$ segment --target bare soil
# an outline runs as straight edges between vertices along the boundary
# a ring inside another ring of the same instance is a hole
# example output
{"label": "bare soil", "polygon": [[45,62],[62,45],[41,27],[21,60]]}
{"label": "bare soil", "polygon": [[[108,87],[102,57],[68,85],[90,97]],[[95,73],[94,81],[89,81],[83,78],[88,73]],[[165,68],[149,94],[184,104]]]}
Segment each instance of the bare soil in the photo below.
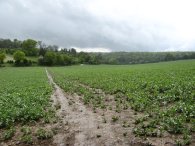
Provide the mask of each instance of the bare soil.
{"label": "bare soil", "polygon": [[[135,113],[133,110],[129,109],[123,110],[119,113],[116,113],[114,109],[115,107],[115,103],[114,99],[112,95],[107,95],[105,102],[106,102],[107,106],[112,107],[112,110],[104,109],[98,109],[94,110],[91,105],[84,105],[82,101],[82,97],[75,94],[71,95],[63,91],[54,81],[51,75],[46,71],[47,75],[50,82],[54,87],[54,92],[51,98],[54,100],[54,104],[60,105],[57,114],[61,118],[60,129],[61,129],[58,134],[54,138],[54,143],[58,146],[67,146],[65,145],[73,146],[71,145],[80,146],[144,146],[150,144],[148,140],[144,140],[136,137],[132,134],[132,130],[134,125],[134,118],[140,115]],[[98,89],[93,91],[106,95],[105,93]],[[121,120],[114,121],[112,120],[113,116],[117,117]]]}
{"label": "bare soil", "polygon": [[[78,96],[76,93],[72,95],[64,92],[54,81],[52,77],[46,69],[47,75],[50,83],[54,88],[51,100],[53,107],[57,109],[57,113],[56,113],[59,118],[58,122],[51,124],[52,123],[45,124],[40,121],[40,122],[33,123],[28,125],[32,130],[32,133],[35,133],[38,128],[43,127],[46,129],[57,131],[57,133],[53,138],[44,140],[38,140],[33,134],[33,144],[28,144],[22,143],[18,138],[22,136],[21,129],[22,125],[16,126],[16,132],[15,136],[11,140],[0,142],[0,146],[13,146],[17,145],[22,146],[34,145],[39,146],[99,146],[146,146],[150,145],[155,146],[173,146],[175,142],[174,143],[175,136],[167,133],[161,138],[152,137],[148,138],[143,138],[135,137],[132,131],[133,131],[135,119],[144,115],[141,113],[136,112],[130,108],[124,109],[121,106],[121,110],[116,112],[116,102],[114,96],[105,93],[100,89],[95,89],[83,84],[79,83],[81,87],[82,86],[92,91],[100,96],[104,97],[106,108],[98,108],[94,109],[93,105],[84,105],[82,100],[82,96]],[[113,121],[113,117],[119,118],[115,121]],[[192,143],[194,143],[194,134],[193,139]],[[1,129],[0,133],[4,132]]]}

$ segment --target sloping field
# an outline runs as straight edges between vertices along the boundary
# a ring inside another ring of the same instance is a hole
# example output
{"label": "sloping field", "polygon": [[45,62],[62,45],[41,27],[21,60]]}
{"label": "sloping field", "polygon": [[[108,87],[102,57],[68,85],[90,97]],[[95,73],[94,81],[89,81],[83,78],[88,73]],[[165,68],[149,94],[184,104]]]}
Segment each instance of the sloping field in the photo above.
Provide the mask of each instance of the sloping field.
{"label": "sloping field", "polygon": [[118,126],[119,125],[124,129],[118,129],[119,135],[123,133],[131,141],[129,136],[133,134],[138,137],[141,137],[152,144],[159,145],[171,144],[175,143],[183,145],[193,143],[194,145],[195,118],[195,60],[190,60],[188,61],[181,61],[160,63],[140,65],[122,66],[109,66],[105,65],[97,66],[77,66],[61,68],[49,68],[49,72],[53,75],[55,81],[65,92],[76,93],[81,96],[83,103],[92,108],[96,112],[102,113],[104,121],[113,122]]}
{"label": "sloping field", "polygon": [[52,92],[52,88],[49,84],[44,68],[1,68],[0,71],[0,145],[6,145],[5,142],[9,145],[17,145],[15,144],[23,145],[35,143],[33,144],[38,145],[42,143],[36,142],[36,138],[43,137],[49,133],[43,129],[46,123],[52,123],[55,117],[55,113],[51,107],[50,98]]}
{"label": "sloping field", "polygon": [[44,68],[40,67],[14,68],[5,67],[0,69],[0,146],[13,145],[48,145],[52,146],[56,145],[60,146],[67,145],[115,145],[119,146],[126,145],[138,146],[147,145],[165,146],[172,145],[195,145],[195,60],[189,60],[187,61],[180,61],[138,65],[126,65],[122,66],[102,65],[90,66],[86,65],[80,66],[58,67],[50,67]]}

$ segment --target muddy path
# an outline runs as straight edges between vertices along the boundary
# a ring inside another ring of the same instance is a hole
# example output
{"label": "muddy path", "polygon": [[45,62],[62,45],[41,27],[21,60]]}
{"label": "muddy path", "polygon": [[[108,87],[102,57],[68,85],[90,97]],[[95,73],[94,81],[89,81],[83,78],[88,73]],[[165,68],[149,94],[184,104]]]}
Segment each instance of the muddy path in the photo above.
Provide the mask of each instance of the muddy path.
{"label": "muddy path", "polygon": [[[99,94],[107,96],[105,102],[107,106],[112,107],[112,110],[104,109],[98,109],[94,110],[92,106],[83,104],[82,97],[75,94],[71,95],[63,91],[54,81],[50,73],[49,73],[46,68],[46,72],[50,83],[54,89],[52,96],[53,104],[58,107],[57,114],[61,121],[58,124],[59,131],[57,135],[54,136],[54,143],[58,146],[73,146],[71,145],[78,146],[145,146],[149,144],[153,145],[157,145],[161,146],[166,144],[163,142],[159,143],[159,141],[155,142],[150,140],[144,140],[135,136],[132,132],[134,125],[134,120],[136,116],[140,116],[137,114],[135,115],[134,111],[130,109],[122,110],[122,112],[118,113],[115,110],[115,105],[114,96],[105,94],[102,90],[98,89],[96,90],[86,86],[89,90],[93,90]],[[116,122],[113,122],[113,117],[120,117]]]}
{"label": "muddy path", "polygon": [[63,90],[54,82],[52,76],[48,73],[47,69],[46,71],[47,75],[50,82],[53,86],[54,87],[54,91],[52,97],[54,104],[60,106],[60,108],[57,113],[61,120],[60,127],[60,133],[55,136],[54,139],[54,143],[55,143],[60,146],[71,145],[76,145],[74,146],[81,145],[85,146],[106,145],[120,145],[118,144],[117,143],[117,138],[109,125],[102,127],[100,123],[102,123],[102,119],[101,115],[94,114],[92,110],[86,108],[83,104],[79,99],[78,95],[71,96],[63,92]]}

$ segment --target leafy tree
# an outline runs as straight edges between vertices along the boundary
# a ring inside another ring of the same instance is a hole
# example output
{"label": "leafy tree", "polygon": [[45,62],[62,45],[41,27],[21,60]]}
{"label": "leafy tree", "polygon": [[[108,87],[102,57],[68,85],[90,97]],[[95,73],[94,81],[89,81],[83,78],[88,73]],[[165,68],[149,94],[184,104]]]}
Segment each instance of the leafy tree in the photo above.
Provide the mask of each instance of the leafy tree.
{"label": "leafy tree", "polygon": [[36,41],[31,39],[26,39],[28,40],[23,41],[22,46],[23,51],[25,52],[27,56],[37,56],[38,52],[38,49],[36,48],[37,42]]}
{"label": "leafy tree", "polygon": [[6,57],[7,56],[3,53],[0,53],[0,64],[4,62],[4,60]]}
{"label": "leafy tree", "polygon": [[23,51],[19,51],[19,50],[15,52],[13,56],[15,61],[19,63],[20,62],[25,59],[25,53]]}
{"label": "leafy tree", "polygon": [[50,45],[46,48],[48,49],[46,50],[58,52],[58,48],[60,48],[56,45]]}
{"label": "leafy tree", "polygon": [[37,43],[39,48],[39,54],[38,52],[39,56],[44,56],[47,51],[47,48],[46,43],[45,45],[42,41],[38,41]]}
{"label": "leafy tree", "polygon": [[64,65],[64,62],[63,55],[58,53],[56,55],[56,64],[59,65]]}
{"label": "leafy tree", "polygon": [[45,65],[49,65],[50,66],[55,64],[56,62],[56,54],[54,52],[50,51],[46,52],[46,53],[44,57],[44,61]]}
{"label": "leafy tree", "polygon": [[72,57],[69,56],[65,54],[63,56],[65,66],[66,65],[71,65],[72,61]]}
{"label": "leafy tree", "polygon": [[[176,59],[174,57],[171,53],[167,53],[165,57],[165,61],[170,61]],[[184,57],[186,57],[185,54]]]}
{"label": "leafy tree", "polygon": [[74,57],[75,56],[77,52],[76,53],[76,49],[72,48],[70,50],[70,55],[71,53]]}
{"label": "leafy tree", "polygon": [[87,63],[95,65],[100,64],[100,59],[99,61],[98,56],[91,56],[89,62]]}
{"label": "leafy tree", "polygon": [[14,39],[12,45],[13,48],[21,48],[22,42],[16,39]]}
{"label": "leafy tree", "polygon": [[79,62],[82,63],[89,63],[90,59],[91,61],[91,57],[88,53],[82,52],[81,52],[78,54]]}
{"label": "leafy tree", "polygon": [[40,48],[39,52],[39,56],[44,56],[47,51],[45,48]]}
{"label": "leafy tree", "polygon": [[0,39],[0,48],[12,48],[12,41],[9,39]]}

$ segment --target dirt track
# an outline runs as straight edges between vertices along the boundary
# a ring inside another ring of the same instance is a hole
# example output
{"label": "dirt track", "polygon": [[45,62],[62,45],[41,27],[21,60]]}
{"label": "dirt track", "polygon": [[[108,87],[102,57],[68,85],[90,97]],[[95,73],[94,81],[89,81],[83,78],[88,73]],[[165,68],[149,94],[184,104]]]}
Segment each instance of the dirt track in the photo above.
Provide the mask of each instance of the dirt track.
{"label": "dirt track", "polygon": [[[54,81],[51,75],[46,71],[47,75],[50,82],[53,85],[54,89],[53,93],[52,98],[54,102],[54,106],[58,106],[60,107],[57,113],[61,120],[59,124],[60,131],[54,138],[54,143],[58,146],[73,146],[71,145],[78,146],[144,146],[150,144],[162,146],[164,145],[168,146],[173,144],[172,143],[166,144],[164,140],[159,140],[155,141],[153,140],[146,141],[142,139],[135,137],[132,133],[133,124],[134,120],[133,120],[136,116],[131,109],[125,110],[121,113],[117,113],[111,110],[105,110],[97,109],[96,113],[92,108],[83,104],[79,96],[75,94],[74,95],[70,95],[64,92]],[[120,121],[113,123],[111,120],[113,115],[120,116]],[[122,122],[127,119],[130,126],[124,128],[122,125]],[[109,106],[113,104],[114,105],[113,100],[108,101]],[[107,120],[107,122],[103,122],[103,118]],[[124,137],[124,133],[126,134]]]}
{"label": "dirt track", "polygon": [[81,102],[79,99],[79,97],[75,95],[74,97],[64,93],[62,89],[54,82],[50,74],[46,71],[49,79],[50,83],[54,85],[54,92],[52,96],[53,99],[55,104],[59,104],[62,106],[61,107],[57,114],[62,120],[62,128],[65,128],[65,133],[60,133],[54,137],[54,143],[55,143],[60,146],[67,145],[81,145],[85,146],[90,145],[88,146],[97,145],[117,145],[117,139],[112,131],[111,126],[107,125],[105,129],[102,126],[101,128],[99,123],[102,123],[102,119],[101,115],[94,114],[91,110],[86,108]]}

